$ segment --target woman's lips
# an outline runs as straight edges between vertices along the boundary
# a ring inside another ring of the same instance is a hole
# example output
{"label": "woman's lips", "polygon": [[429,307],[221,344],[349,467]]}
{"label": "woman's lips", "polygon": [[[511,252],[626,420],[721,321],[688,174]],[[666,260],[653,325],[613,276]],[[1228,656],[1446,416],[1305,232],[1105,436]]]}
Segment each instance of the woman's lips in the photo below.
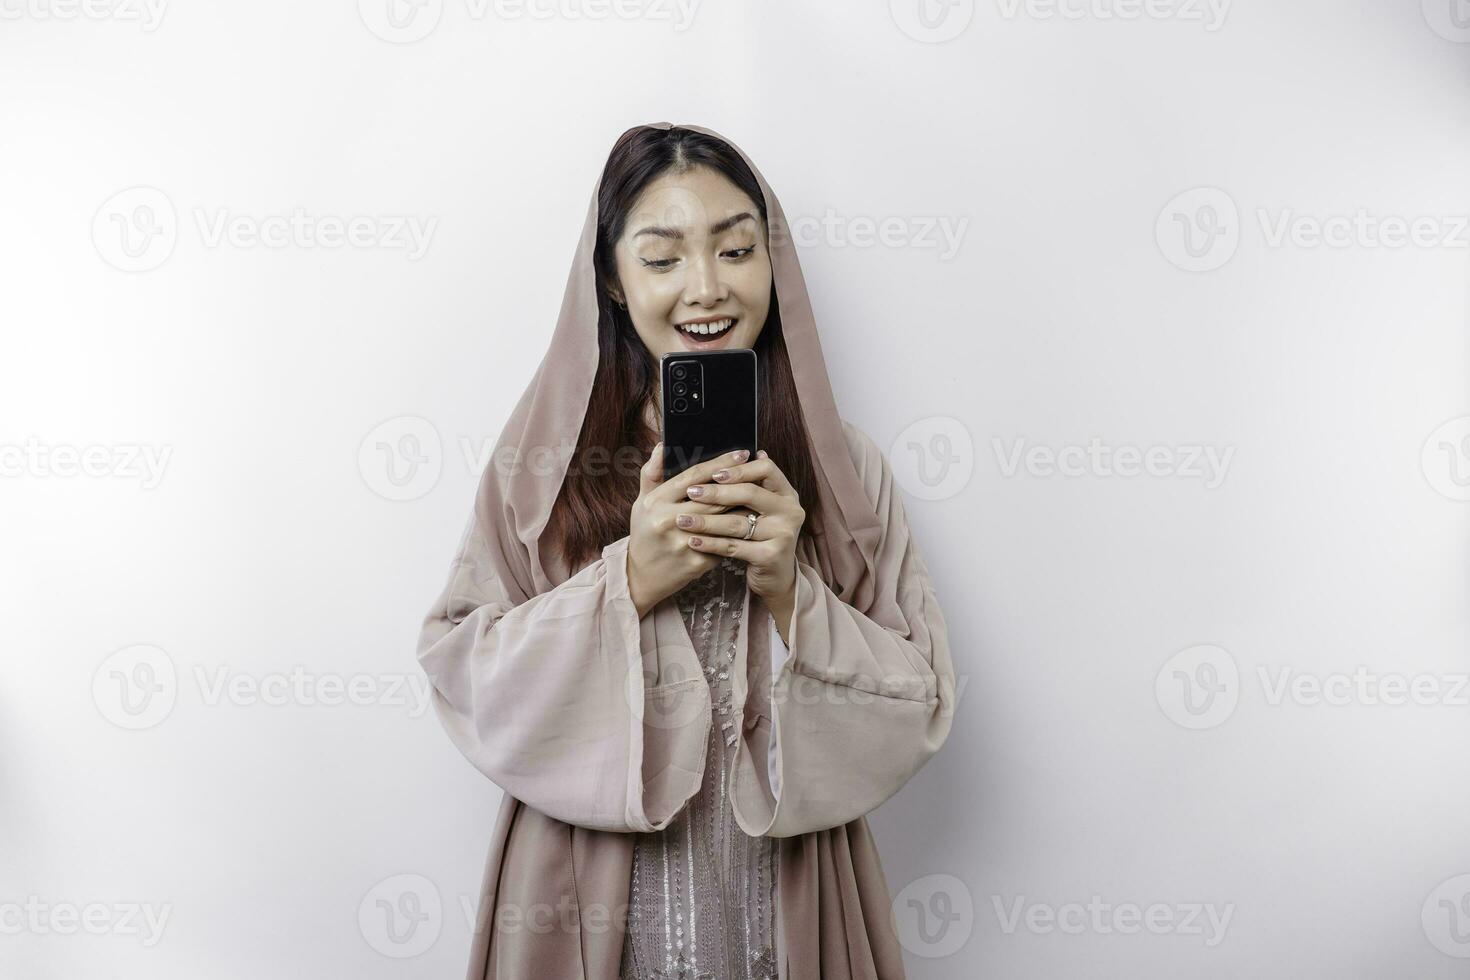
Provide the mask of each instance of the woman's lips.
{"label": "woman's lips", "polygon": [[721,333],[716,336],[710,336],[690,333],[676,326],[675,329],[681,344],[687,350],[703,350],[718,349],[728,346],[734,333],[735,327],[738,323],[738,318],[725,318],[732,320],[732,324]]}

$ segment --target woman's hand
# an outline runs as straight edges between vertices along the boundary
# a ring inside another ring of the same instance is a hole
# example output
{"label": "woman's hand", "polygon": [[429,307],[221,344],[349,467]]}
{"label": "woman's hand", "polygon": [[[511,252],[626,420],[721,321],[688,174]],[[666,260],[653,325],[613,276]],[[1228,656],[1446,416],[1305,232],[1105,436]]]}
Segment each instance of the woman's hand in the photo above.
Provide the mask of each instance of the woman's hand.
{"label": "woman's hand", "polygon": [[[679,510],[681,525],[691,532],[690,547],[705,554],[733,557],[747,562],[747,585],[766,602],[784,639],[794,603],[796,575],[796,543],[806,515],[796,491],[776,464],[761,450],[755,459],[742,464],[713,467],[709,483],[696,479],[685,484],[689,502]],[[689,508],[709,504],[738,508],[719,514]],[[745,540],[751,512],[759,516],[753,538]]]}
{"label": "woman's hand", "polygon": [[732,466],[746,458],[745,451],[727,454],[689,468],[666,482],[662,479],[664,446],[660,442],[640,471],[640,491],[630,510],[630,536],[627,571],[630,596],[641,618],[659,602],[717,564],[719,555],[702,553],[689,545],[690,534],[675,523],[679,513],[703,516],[719,514],[725,507],[715,504],[694,504],[684,495],[688,487],[711,479],[715,471]]}

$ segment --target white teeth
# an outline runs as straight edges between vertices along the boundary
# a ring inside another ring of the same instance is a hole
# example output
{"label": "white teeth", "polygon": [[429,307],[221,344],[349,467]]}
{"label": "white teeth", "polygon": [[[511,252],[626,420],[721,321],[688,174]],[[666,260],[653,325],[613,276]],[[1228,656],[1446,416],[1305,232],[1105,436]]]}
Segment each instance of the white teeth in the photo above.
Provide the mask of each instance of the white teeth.
{"label": "white teeth", "polygon": [[680,325],[679,329],[689,333],[704,335],[718,335],[733,325],[733,319],[727,318],[709,323],[690,324]]}

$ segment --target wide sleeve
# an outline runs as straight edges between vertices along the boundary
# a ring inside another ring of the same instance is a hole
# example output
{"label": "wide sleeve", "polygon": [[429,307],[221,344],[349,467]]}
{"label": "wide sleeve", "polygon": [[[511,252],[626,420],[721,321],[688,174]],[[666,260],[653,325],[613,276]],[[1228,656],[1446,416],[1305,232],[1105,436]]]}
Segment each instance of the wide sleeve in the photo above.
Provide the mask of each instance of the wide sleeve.
{"label": "wide sleeve", "polygon": [[432,682],[435,711],[454,744],[476,768],[513,797],[562,822],[602,830],[646,833],[664,828],[700,788],[707,750],[711,711],[707,681],[678,611],[666,600],[640,620],[627,588],[627,536],[604,547],[600,556],[557,587],[514,605],[508,601],[479,522],[471,517],[444,590],[425,619],[418,644],[418,660]]}
{"label": "wide sleeve", "polygon": [[872,811],[895,793],[938,751],[950,731],[955,699],[955,683],[946,625],[927,569],[906,520],[900,493],[884,455],[866,434],[849,427],[850,448],[882,526],[875,567],[881,596],[884,581],[892,582],[891,602],[884,615],[893,625],[881,624],[839,598],[811,565],[799,559],[788,651],[774,639],[771,647],[774,678],[752,678],[751,684],[770,684],[768,692],[752,692],[755,704],[769,704],[770,717],[745,726],[731,779],[732,809],[746,834],[787,837],[843,825]]}

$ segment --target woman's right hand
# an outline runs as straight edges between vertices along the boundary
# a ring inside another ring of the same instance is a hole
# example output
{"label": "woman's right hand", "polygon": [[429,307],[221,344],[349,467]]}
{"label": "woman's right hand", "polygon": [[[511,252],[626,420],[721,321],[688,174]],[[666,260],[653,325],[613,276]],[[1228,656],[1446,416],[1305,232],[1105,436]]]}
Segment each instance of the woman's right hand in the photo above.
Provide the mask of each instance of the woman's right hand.
{"label": "woman's right hand", "polygon": [[667,481],[662,480],[664,445],[659,442],[640,471],[640,492],[630,511],[630,537],[627,572],[630,596],[641,619],[664,598],[676,592],[714,566],[721,556],[695,550],[688,545],[690,534],[675,524],[678,514],[717,514],[727,510],[726,506],[700,503],[688,498],[687,491],[691,485],[712,482],[713,473],[722,467],[746,461],[749,453],[742,449],[690,467]]}

